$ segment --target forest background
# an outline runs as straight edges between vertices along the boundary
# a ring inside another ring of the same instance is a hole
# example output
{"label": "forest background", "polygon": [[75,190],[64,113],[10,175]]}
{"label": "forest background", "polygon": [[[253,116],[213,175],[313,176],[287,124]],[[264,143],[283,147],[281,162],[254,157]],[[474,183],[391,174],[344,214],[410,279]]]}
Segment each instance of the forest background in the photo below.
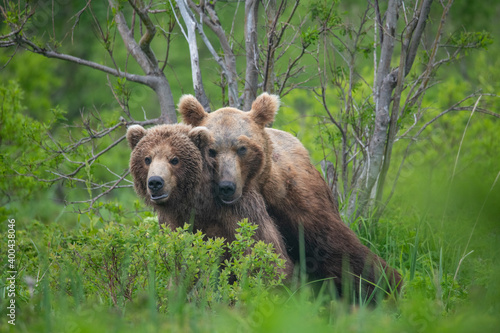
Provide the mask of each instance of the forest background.
{"label": "forest background", "polygon": [[[344,219],[366,244],[402,273],[406,282],[399,300],[372,309],[363,305],[355,310],[325,292],[313,295],[304,285],[295,290],[275,286],[272,278],[263,276],[231,286],[213,275],[214,253],[223,245],[203,242],[199,236],[177,231],[160,238],[152,213],[135,195],[127,171],[130,152],[122,138],[126,131],[123,110],[130,111],[132,119],[146,123],[161,116],[158,98],[150,87],[113,77],[94,69],[10,46],[0,49],[1,78],[0,103],[2,266],[0,326],[16,331],[91,331],[90,324],[118,331],[158,330],[229,331],[319,330],[386,331],[470,331],[480,326],[485,331],[494,331],[499,324],[500,299],[498,245],[500,238],[500,146],[498,117],[487,113],[498,113],[500,85],[500,31],[496,20],[500,13],[500,6],[496,1],[456,2],[449,8],[442,43],[473,44],[434,73],[432,85],[422,98],[420,109],[425,111],[418,126],[412,128],[417,110],[398,120],[400,137],[394,143],[392,162],[387,171],[387,185],[379,194],[385,204],[356,214],[351,211],[353,165],[346,179],[332,171],[342,169],[342,138],[331,118],[360,124],[370,132],[375,122],[370,104],[369,82],[374,82],[374,23],[367,24],[364,42],[354,48],[357,75],[352,76],[343,61],[351,43],[332,42],[332,77],[318,75],[317,51],[321,45],[321,10],[332,9],[336,34],[349,39],[366,14],[367,1],[302,1],[293,16],[297,46],[275,64],[286,69],[297,58],[296,75],[290,77],[286,85],[278,78],[270,90],[281,95],[282,106],[272,127],[294,133],[309,150],[313,162],[333,186]],[[110,64],[110,48],[100,37],[107,34],[96,25],[96,19],[109,29],[109,44],[123,43],[112,24],[112,12],[106,3],[61,1],[37,1],[36,12],[27,26],[39,45],[47,43],[66,54],[103,64]],[[178,24],[172,23],[172,32],[161,32],[173,40],[164,69],[175,101],[184,93],[194,93],[189,46]],[[228,84],[209,51],[199,39],[198,49],[206,96],[212,111],[230,102],[230,92],[220,87]],[[14,220],[16,230],[16,328],[8,324],[8,249],[9,221]],[[237,22],[244,22],[243,2],[217,1],[219,17],[235,26],[234,44],[244,39]],[[422,44],[431,44],[446,3],[433,2]],[[233,273],[245,275],[245,264],[273,261],[260,250],[232,266]],[[123,48],[115,47],[113,56],[131,72],[141,70]],[[361,109],[354,120],[343,118],[348,99],[340,92],[351,91],[353,104]],[[74,143],[108,128],[116,129],[81,146]],[[413,70],[424,67],[429,53],[419,52]],[[470,95],[465,106],[432,119]],[[161,249],[180,259],[165,263],[162,256],[154,257]],[[244,52],[237,53],[238,68],[244,73]],[[157,10],[171,10],[170,2],[158,2]],[[0,25],[3,37],[11,31],[5,20]],[[86,161],[73,176],[73,161]],[[159,41],[153,48],[160,55],[166,44]],[[208,284],[195,284],[206,273]],[[53,153],[73,146],[67,155]],[[198,244],[198,251],[190,252],[188,244]],[[252,229],[243,223],[242,234]],[[377,14],[370,10],[368,15],[372,21]],[[429,122],[418,136],[411,136]],[[289,1],[287,15],[295,2]],[[93,159],[104,148],[105,153]]]}

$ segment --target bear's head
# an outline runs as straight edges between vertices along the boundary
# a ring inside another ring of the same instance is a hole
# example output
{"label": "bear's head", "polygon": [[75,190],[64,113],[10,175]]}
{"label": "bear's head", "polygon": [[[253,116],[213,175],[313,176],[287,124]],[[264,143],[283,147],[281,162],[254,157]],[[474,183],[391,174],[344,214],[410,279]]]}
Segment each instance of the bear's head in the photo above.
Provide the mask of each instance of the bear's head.
{"label": "bear's head", "polygon": [[211,137],[207,129],[202,127],[196,127],[180,124],[174,125],[159,125],[146,130],[141,125],[133,125],[128,128],[126,137],[132,151],[130,161],[130,170],[134,180],[134,187],[138,195],[142,197],[146,203],[154,206],[189,202],[189,198],[193,198],[196,188],[200,181],[203,165],[202,153],[210,142]]}
{"label": "bear's head", "polygon": [[206,113],[201,104],[192,95],[186,95],[181,98],[179,105],[179,110],[185,123],[194,126],[204,126],[209,130],[214,140],[208,146],[209,158],[213,159],[215,170],[214,180],[217,196],[224,204],[236,203],[243,194],[253,183],[262,174],[270,167],[270,144],[268,136],[265,131],[265,126],[274,120],[274,116],[279,107],[279,97],[263,93],[253,102],[251,111],[245,112],[234,108],[226,107],[210,113]]}

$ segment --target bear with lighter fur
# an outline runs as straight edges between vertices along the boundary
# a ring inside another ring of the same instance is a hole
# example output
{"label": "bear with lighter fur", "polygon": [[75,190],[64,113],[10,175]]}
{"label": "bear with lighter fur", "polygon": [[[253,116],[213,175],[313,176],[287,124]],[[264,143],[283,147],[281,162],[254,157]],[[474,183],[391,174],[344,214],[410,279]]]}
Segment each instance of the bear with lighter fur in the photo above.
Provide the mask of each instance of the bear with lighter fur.
{"label": "bear with lighter fur", "polygon": [[297,138],[286,132],[265,127],[273,121],[280,104],[279,97],[265,93],[255,99],[250,112],[245,112],[228,106],[210,113],[205,112],[201,104],[192,95],[185,95],[180,99],[179,110],[186,124],[206,127],[214,138],[208,146],[209,157],[215,169],[214,179],[216,195],[222,203],[229,207],[235,204],[249,192],[257,191],[263,196],[270,216],[275,220],[279,230],[283,236],[291,259],[298,263],[301,256],[300,251],[301,236],[304,241],[307,272],[311,280],[333,279],[340,296],[344,296],[349,290],[347,297],[374,299],[376,290],[391,292],[400,289],[401,275],[361,243],[353,231],[342,222],[331,191],[317,169],[311,164],[308,152]]}

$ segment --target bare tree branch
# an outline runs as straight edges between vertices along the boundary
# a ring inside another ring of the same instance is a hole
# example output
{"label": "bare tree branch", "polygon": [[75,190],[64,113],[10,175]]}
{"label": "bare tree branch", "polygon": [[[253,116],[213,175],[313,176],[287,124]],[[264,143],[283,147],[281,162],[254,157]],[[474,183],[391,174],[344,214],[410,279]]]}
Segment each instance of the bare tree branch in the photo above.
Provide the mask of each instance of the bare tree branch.
{"label": "bare tree branch", "polygon": [[124,14],[120,10],[117,3],[115,3],[115,0],[108,0],[110,6],[114,9],[115,13],[115,21],[120,35],[123,40],[128,52],[129,52],[139,65],[145,74],[158,74],[157,71],[159,69],[154,67],[154,64],[148,56],[144,52],[141,47],[136,41],[131,30],[128,26],[125,19]]}
{"label": "bare tree branch", "polygon": [[287,84],[287,82],[290,78],[295,76],[300,70],[301,72],[300,68],[297,72],[292,72],[299,61],[306,53],[306,47],[303,46],[299,55],[296,56],[294,60],[289,59],[289,63],[287,67],[287,69],[283,76],[278,92],[279,95],[282,95],[285,88]]}
{"label": "bare tree branch", "polygon": [[[205,93],[204,88],[201,71],[198,52],[198,48],[195,31],[196,27],[196,21],[185,0],[176,0],[178,6],[183,19],[186,25],[187,34],[182,30],[185,37],[188,43],[189,47],[191,63],[192,78],[195,95],[206,111],[210,111],[210,107],[208,99]],[[179,26],[182,28],[181,22],[178,22]]]}
{"label": "bare tree branch", "polygon": [[431,51],[428,62],[427,67],[424,73],[424,79],[421,85],[421,89],[424,89],[427,85],[431,77],[431,73],[433,69],[434,60],[437,52],[443,31],[445,22],[449,11],[454,0],[448,0],[448,4],[444,7],[440,22],[433,45]]}
{"label": "bare tree branch", "polygon": [[21,36],[20,39],[20,44],[26,46],[28,50],[34,53],[42,55],[48,58],[53,58],[68,61],[76,64],[81,65],[95,69],[112,75],[118,77],[123,77],[130,81],[139,83],[144,84],[150,87],[154,87],[155,85],[153,78],[146,76],[132,74],[125,72],[121,71],[117,69],[106,66],[90,61],[69,55],[60,53],[42,48],[38,47],[37,45]]}
{"label": "bare tree branch", "polygon": [[405,67],[404,76],[408,75],[413,65],[418,49],[420,43],[423,35],[432,3],[433,0],[424,0],[420,3],[420,7],[418,15],[417,23],[414,31],[411,31],[411,35],[409,35],[411,41],[409,44],[406,58],[405,63]]}
{"label": "bare tree branch", "polygon": [[274,74],[275,53],[282,39],[285,32],[290,25],[290,23],[299,5],[300,0],[296,0],[287,21],[283,23],[280,32],[277,31],[278,20],[285,10],[286,1],[282,0],[278,9],[276,11],[276,0],[272,0],[268,6],[268,21],[267,44],[268,44],[266,56],[266,60],[264,66],[264,72],[263,85],[264,91],[272,93],[274,92],[274,80],[270,77]]}
{"label": "bare tree branch", "polygon": [[89,199],[90,200],[78,201],[73,201],[69,203],[72,204],[80,204],[82,203],[89,204],[89,210],[91,210],[96,202],[102,197],[108,194],[112,191],[117,188],[130,187],[132,187],[132,185],[122,186],[118,186],[121,182],[125,180],[125,176],[126,177],[130,174],[130,170],[128,170],[110,186],[107,186],[107,189],[96,196]]}
{"label": "bare tree branch", "polygon": [[[161,113],[160,120],[164,123],[173,123],[177,122],[175,113],[176,107],[168,81],[164,74],[159,67],[154,55],[150,52],[145,53],[143,48],[148,49],[153,35],[151,30],[142,41],[142,47],[136,42],[131,31],[126,22],[124,15],[120,10],[115,0],[108,0],[110,7],[114,9],[115,13],[115,19],[119,33],[123,40],[128,51],[140,66],[147,76],[151,77],[153,81],[151,86],[156,93],[160,104]],[[145,18],[146,14],[142,11],[143,20],[147,27],[151,25],[149,18]]]}
{"label": "bare tree branch", "polygon": [[151,48],[151,43],[154,38],[156,34],[156,29],[154,24],[150,18],[148,14],[148,8],[140,8],[134,3],[138,0],[129,0],[130,5],[139,16],[141,21],[144,25],[146,27],[146,31],[141,38],[139,42],[139,45],[144,54],[145,54],[155,69],[158,68],[158,61]]}
{"label": "bare tree branch", "polygon": [[[226,34],[214,9],[213,4],[207,3],[203,6],[196,6],[192,0],[186,0],[192,10],[196,11],[203,23],[209,27],[216,35],[223,51],[225,64],[223,67],[218,59],[217,61],[223,70],[226,76],[228,85],[228,89],[229,105],[237,108],[241,108],[242,102],[239,97],[238,90],[238,77],[236,67],[236,58],[227,38]],[[208,15],[204,14],[206,9]],[[198,31],[202,31],[200,28]],[[204,38],[205,44],[207,44],[205,40]]]}

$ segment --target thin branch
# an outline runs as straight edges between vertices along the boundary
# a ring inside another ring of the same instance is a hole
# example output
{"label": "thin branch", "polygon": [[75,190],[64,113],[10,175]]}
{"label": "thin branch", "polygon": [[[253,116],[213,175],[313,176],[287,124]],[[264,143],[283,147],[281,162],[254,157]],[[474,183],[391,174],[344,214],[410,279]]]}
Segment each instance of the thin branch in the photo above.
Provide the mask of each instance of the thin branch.
{"label": "thin branch", "polygon": [[[78,164],[79,166],[71,172],[66,174],[58,174],[59,176],[53,179],[36,179],[42,182],[53,183],[64,179],[68,179],[74,176],[87,165],[92,165],[99,157],[103,155],[116,146],[125,139],[125,135],[115,141],[107,147],[99,152],[100,153],[95,154],[90,158],[83,162],[78,162],[70,160],[66,155],[69,150],[63,150],[58,153],[63,155],[67,161],[73,164]],[[24,176],[35,176],[33,175],[26,175]],[[72,145],[75,147],[77,146]],[[57,173],[52,172],[55,174]]]}
{"label": "thin branch", "polygon": [[278,94],[280,95],[282,94],[288,80],[289,79],[295,75],[291,72],[301,58],[304,56],[306,52],[306,48],[303,46],[300,54],[293,60],[289,61],[289,63],[286,72],[284,73],[284,77],[282,82],[278,91]]}
{"label": "thin branch", "polygon": [[313,91],[317,96],[321,97],[321,101],[324,109],[327,113],[330,120],[339,130],[342,136],[342,141],[347,141],[346,135],[341,125],[336,121],[328,107],[326,100],[326,89],[323,83],[321,86],[321,93],[317,93],[314,89]]}
{"label": "thin branch", "polygon": [[74,31],[80,20],[81,16],[90,5],[92,0],[88,0],[85,6],[72,17],[72,20],[74,17],[75,21],[71,29],[71,41],[73,44]]}
{"label": "thin branch", "polygon": [[131,116],[128,104],[128,99],[127,99],[124,101],[121,100],[117,94],[110,80],[109,75],[107,75],[108,87],[109,87],[111,91],[113,96],[129,120],[132,120],[132,116]]}
{"label": "thin branch", "polygon": [[154,86],[154,81],[152,77],[145,76],[127,73],[119,70],[90,61],[73,56],[56,52],[39,47],[32,42],[22,37],[20,44],[28,46],[28,50],[34,53],[42,55],[48,58],[53,58],[68,61],[80,65],[86,66],[95,69],[99,70],[117,77],[123,77],[130,81],[144,84],[151,87]]}
{"label": "thin branch", "polygon": [[408,48],[406,59],[405,71],[404,76],[408,75],[413,65],[418,49],[418,47],[421,42],[422,36],[425,29],[426,24],[432,3],[433,0],[423,0],[419,12],[417,24],[414,31],[411,35],[411,40],[410,44]]}
{"label": "thin branch", "polygon": [[[70,202],[70,204],[74,204],[89,203],[89,209],[92,209],[95,202],[101,198],[103,196],[109,193],[116,188],[119,188],[118,184],[122,182],[125,178],[127,176],[130,174],[130,170],[127,170],[120,178],[116,180],[116,182],[106,190],[102,192],[98,195],[88,200],[82,201],[76,201]],[[125,187],[129,187],[131,186],[127,186]]]}
{"label": "thin branch", "polygon": [[[473,109],[470,107],[459,107],[457,106],[467,99],[477,96],[477,94],[471,94],[464,99],[460,102],[457,103],[453,106],[442,112],[424,124],[417,133],[414,137],[417,137],[430,125],[446,114],[453,111],[470,111]],[[500,114],[495,113],[491,111],[480,108],[476,108],[476,112],[487,114],[494,117],[499,118],[500,118]]]}
{"label": "thin branch", "polygon": [[406,137],[406,136],[417,124],[419,119],[418,119],[416,114],[413,114],[414,121],[412,125],[402,134],[397,137],[396,137],[395,141],[397,141],[402,138]]}
{"label": "thin branch", "polygon": [[264,75],[263,86],[265,91],[272,92],[274,83],[270,78],[270,76],[274,70],[274,62],[277,60],[274,57],[275,52],[283,37],[285,32],[290,25],[290,23],[299,5],[300,1],[296,0],[291,12],[286,22],[283,23],[281,29],[275,39],[274,37],[276,33],[276,28],[279,18],[282,14],[284,10],[285,5],[285,1],[283,0],[280,5],[272,22],[270,32],[268,32],[268,45],[266,57],[266,62],[264,68]]}
{"label": "thin branch", "polygon": [[433,45],[431,49],[431,53],[429,59],[426,69],[424,72],[424,78],[420,87],[425,88],[431,78],[431,74],[433,69],[433,65],[436,54],[439,47],[439,43],[443,32],[444,26],[448,13],[453,2],[453,0],[448,0],[448,4],[444,7],[440,22]]}
{"label": "thin branch", "polygon": [[[28,15],[21,23],[20,26],[13,30],[9,33],[5,35],[0,35],[0,40],[13,38],[11,37],[17,38],[19,34],[22,30],[27,22],[28,22],[29,18],[34,15],[34,12],[33,12],[29,14]],[[10,42],[16,44],[15,41],[8,41]],[[1,5],[0,7],[1,9]]]}
{"label": "thin branch", "polygon": [[[9,65],[9,64],[13,59],[14,57],[17,53],[20,47],[13,42],[14,44],[8,46],[16,46],[16,48],[12,54],[12,55],[9,56],[7,62],[6,60],[5,64],[0,67],[0,71],[4,69],[5,67]],[[0,43],[0,47],[3,47],[3,45],[1,41]]]}

